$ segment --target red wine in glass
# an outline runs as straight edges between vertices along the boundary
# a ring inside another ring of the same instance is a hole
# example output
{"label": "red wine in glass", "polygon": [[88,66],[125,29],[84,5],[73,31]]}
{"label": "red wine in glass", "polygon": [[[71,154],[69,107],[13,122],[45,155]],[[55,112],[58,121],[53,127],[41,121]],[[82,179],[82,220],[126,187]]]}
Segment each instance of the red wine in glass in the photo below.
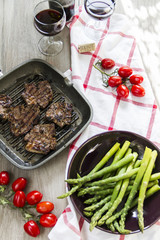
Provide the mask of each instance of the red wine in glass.
{"label": "red wine in glass", "polygon": [[[51,9],[47,9],[40,12],[36,15],[35,21],[35,25],[38,31],[44,35],[48,36],[52,36],[58,34],[63,28],[63,24],[59,24],[58,27],[54,24],[56,23],[62,18],[62,14],[56,10]],[[43,22],[43,24],[40,23]]]}
{"label": "red wine in glass", "polygon": [[114,8],[115,2],[111,0],[107,1],[104,1],[100,0],[102,1],[94,0],[95,1],[88,0],[88,1],[86,0],[85,3],[85,8],[87,13],[94,18],[98,19],[99,20],[104,20],[104,19],[109,17],[113,14],[114,10]]}
{"label": "red wine in glass", "polygon": [[44,35],[40,40],[38,44],[39,49],[43,54],[48,55],[57,55],[63,48],[63,42],[60,38],[59,36],[54,36],[56,35],[62,31],[65,25],[66,21],[66,15],[63,6],[59,3],[53,0],[44,0],[36,5],[34,12],[34,24],[36,29],[43,35]]}
{"label": "red wine in glass", "polygon": [[[59,2],[63,7],[65,11],[66,15],[66,20],[67,22],[71,20],[71,19],[74,15],[75,11],[75,1],[78,1],[76,0],[57,0],[57,2]],[[52,7],[52,4],[51,5]]]}
{"label": "red wine in glass", "polygon": [[73,17],[75,12],[74,8],[75,6],[74,1],[73,3],[69,5],[65,5],[64,8],[66,15],[66,20],[67,22],[71,20],[72,16]]}
{"label": "red wine in glass", "polygon": [[106,19],[110,17],[113,13],[115,8],[115,1],[113,0],[84,0],[84,6],[86,11],[88,15],[92,17],[92,20],[91,20],[86,24],[85,31],[88,36],[94,40],[98,40],[102,39],[101,29],[103,29],[103,25],[102,22]]}

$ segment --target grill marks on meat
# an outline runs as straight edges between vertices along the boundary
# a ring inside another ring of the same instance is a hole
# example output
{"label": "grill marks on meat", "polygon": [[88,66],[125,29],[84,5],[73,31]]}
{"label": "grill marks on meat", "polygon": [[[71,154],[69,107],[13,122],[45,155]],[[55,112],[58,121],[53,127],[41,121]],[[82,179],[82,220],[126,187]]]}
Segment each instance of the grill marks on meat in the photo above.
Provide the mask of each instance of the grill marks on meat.
{"label": "grill marks on meat", "polygon": [[36,96],[37,92],[37,88],[35,84],[36,83],[28,83],[30,84],[25,84],[25,92],[22,93],[22,96],[27,104],[30,105],[35,105],[37,104],[37,100],[35,96]]}
{"label": "grill marks on meat", "polygon": [[48,81],[42,81],[38,83],[38,97],[37,101],[40,106],[40,107],[45,108],[49,103],[50,102],[52,101],[53,97],[53,93],[50,85]]}
{"label": "grill marks on meat", "polygon": [[34,105],[38,104],[40,107],[44,109],[52,100],[53,98],[53,93],[50,85],[48,81],[44,80],[45,81],[40,81],[37,85],[34,83],[29,83],[25,84],[25,90],[22,94],[23,99],[24,99],[28,106],[29,105]]}
{"label": "grill marks on meat", "polygon": [[55,125],[53,124],[38,124],[40,125],[35,125],[31,131],[25,136],[24,140],[28,142],[26,145],[26,150],[30,152],[42,154],[46,154],[55,148],[56,144],[55,131]]}
{"label": "grill marks on meat", "polygon": [[46,123],[44,124],[38,123],[40,119],[40,109],[44,109],[52,102],[53,98],[53,94],[51,86],[47,80],[44,80],[37,83],[34,82],[25,84],[25,89],[21,95],[26,103],[27,104],[20,104],[16,106],[11,106],[12,102],[10,97],[4,94],[0,94],[0,119],[4,119],[9,121],[10,125],[10,130],[13,135],[17,137],[24,135],[24,139],[26,143],[25,149],[29,152],[41,154],[48,154],[52,150],[54,150],[57,144],[56,137],[55,124],[62,128],[66,125],[70,125],[72,120],[72,116],[73,110],[72,104],[66,103],[65,101],[61,101],[55,102],[51,104],[46,112],[46,118],[53,123]]}
{"label": "grill marks on meat", "polygon": [[46,118],[50,121],[52,121],[59,126],[62,127],[66,125],[70,125],[71,124],[73,108],[72,109],[72,104],[71,104],[64,102],[59,102],[51,104],[50,108],[47,110],[46,114]]}
{"label": "grill marks on meat", "polygon": [[8,116],[9,108],[12,102],[11,98],[7,95],[3,94],[0,94],[0,118],[4,120],[7,120],[8,118]]}
{"label": "grill marks on meat", "polygon": [[37,124],[40,116],[40,111],[38,106],[34,105],[29,106],[25,106],[22,104],[23,105],[18,105],[15,107],[11,107],[8,115],[8,119],[10,122],[10,127],[11,131],[15,136],[19,136],[25,134],[32,128],[33,128],[33,125]]}
{"label": "grill marks on meat", "polygon": [[9,107],[10,106],[12,102],[11,98],[7,95],[3,94],[0,94],[0,105],[4,106],[5,107]]}

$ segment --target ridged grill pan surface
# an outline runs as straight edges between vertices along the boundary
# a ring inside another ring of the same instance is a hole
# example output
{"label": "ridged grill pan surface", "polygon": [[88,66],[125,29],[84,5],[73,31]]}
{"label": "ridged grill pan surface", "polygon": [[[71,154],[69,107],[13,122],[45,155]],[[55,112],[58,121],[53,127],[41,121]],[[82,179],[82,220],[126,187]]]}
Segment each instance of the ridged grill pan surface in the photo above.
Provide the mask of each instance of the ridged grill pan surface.
{"label": "ridged grill pan surface", "polygon": [[56,134],[57,144],[55,149],[51,151],[46,155],[32,153],[25,151],[25,145],[24,136],[20,136],[16,137],[11,133],[10,129],[10,125],[8,121],[0,121],[0,150],[3,155],[11,162],[18,167],[24,169],[32,169],[40,166],[45,163],[49,160],[52,159],[65,148],[72,143],[73,140],[87,127],[90,122],[92,118],[92,109],[88,101],[73,85],[73,84],[51,65],[42,60],[37,59],[33,59],[26,62],[15,68],[15,69],[8,73],[0,79],[0,93],[9,95],[12,99],[12,105],[15,106],[19,104],[25,104],[25,103],[21,95],[24,90],[24,84],[27,83],[34,82],[36,83],[43,80],[47,80],[50,84],[53,92],[53,100],[45,109],[41,110],[40,119],[40,123],[46,123],[45,112],[49,107],[52,102],[65,101],[72,104],[73,108],[72,121],[70,125],[67,125],[62,128],[56,126]]}

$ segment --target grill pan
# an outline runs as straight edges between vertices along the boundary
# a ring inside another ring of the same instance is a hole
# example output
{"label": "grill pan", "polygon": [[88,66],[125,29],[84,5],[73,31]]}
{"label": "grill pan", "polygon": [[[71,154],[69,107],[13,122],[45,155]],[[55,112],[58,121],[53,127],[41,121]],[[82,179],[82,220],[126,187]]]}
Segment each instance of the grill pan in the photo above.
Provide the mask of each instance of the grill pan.
{"label": "grill pan", "polygon": [[39,154],[27,152],[25,149],[25,145],[24,136],[15,137],[10,130],[10,125],[8,121],[0,121],[0,150],[3,155],[13,164],[18,167],[24,169],[33,169],[38,167],[45,163],[49,160],[53,158],[64,149],[73,142],[74,139],[87,127],[90,122],[92,118],[92,109],[88,101],[85,96],[76,89],[68,78],[65,78],[63,74],[56,70],[54,67],[42,60],[37,59],[33,59],[24,63],[17,67],[13,70],[5,75],[0,79],[0,93],[6,94],[10,96],[12,100],[12,106],[15,106],[19,104],[25,104],[21,94],[24,90],[24,83],[34,82],[36,83],[42,80],[47,80],[50,84],[53,91],[53,100],[49,105],[49,106],[42,110],[41,111],[40,123],[46,123],[45,113],[48,108],[51,103],[61,101],[65,101],[73,105],[73,110],[72,121],[70,125],[67,125],[62,128],[56,126],[56,134],[57,144],[55,149],[51,151],[46,155]]}

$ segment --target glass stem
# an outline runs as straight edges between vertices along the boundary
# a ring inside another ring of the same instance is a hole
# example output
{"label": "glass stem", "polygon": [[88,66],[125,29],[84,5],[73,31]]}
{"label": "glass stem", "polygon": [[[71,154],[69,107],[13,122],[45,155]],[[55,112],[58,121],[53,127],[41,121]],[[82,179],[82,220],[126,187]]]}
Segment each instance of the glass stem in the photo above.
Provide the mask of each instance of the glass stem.
{"label": "glass stem", "polygon": [[48,39],[49,44],[52,44],[54,41],[54,36],[50,36]]}
{"label": "glass stem", "polygon": [[95,30],[100,28],[100,25],[101,27],[100,21],[95,20],[94,22],[94,26]]}

